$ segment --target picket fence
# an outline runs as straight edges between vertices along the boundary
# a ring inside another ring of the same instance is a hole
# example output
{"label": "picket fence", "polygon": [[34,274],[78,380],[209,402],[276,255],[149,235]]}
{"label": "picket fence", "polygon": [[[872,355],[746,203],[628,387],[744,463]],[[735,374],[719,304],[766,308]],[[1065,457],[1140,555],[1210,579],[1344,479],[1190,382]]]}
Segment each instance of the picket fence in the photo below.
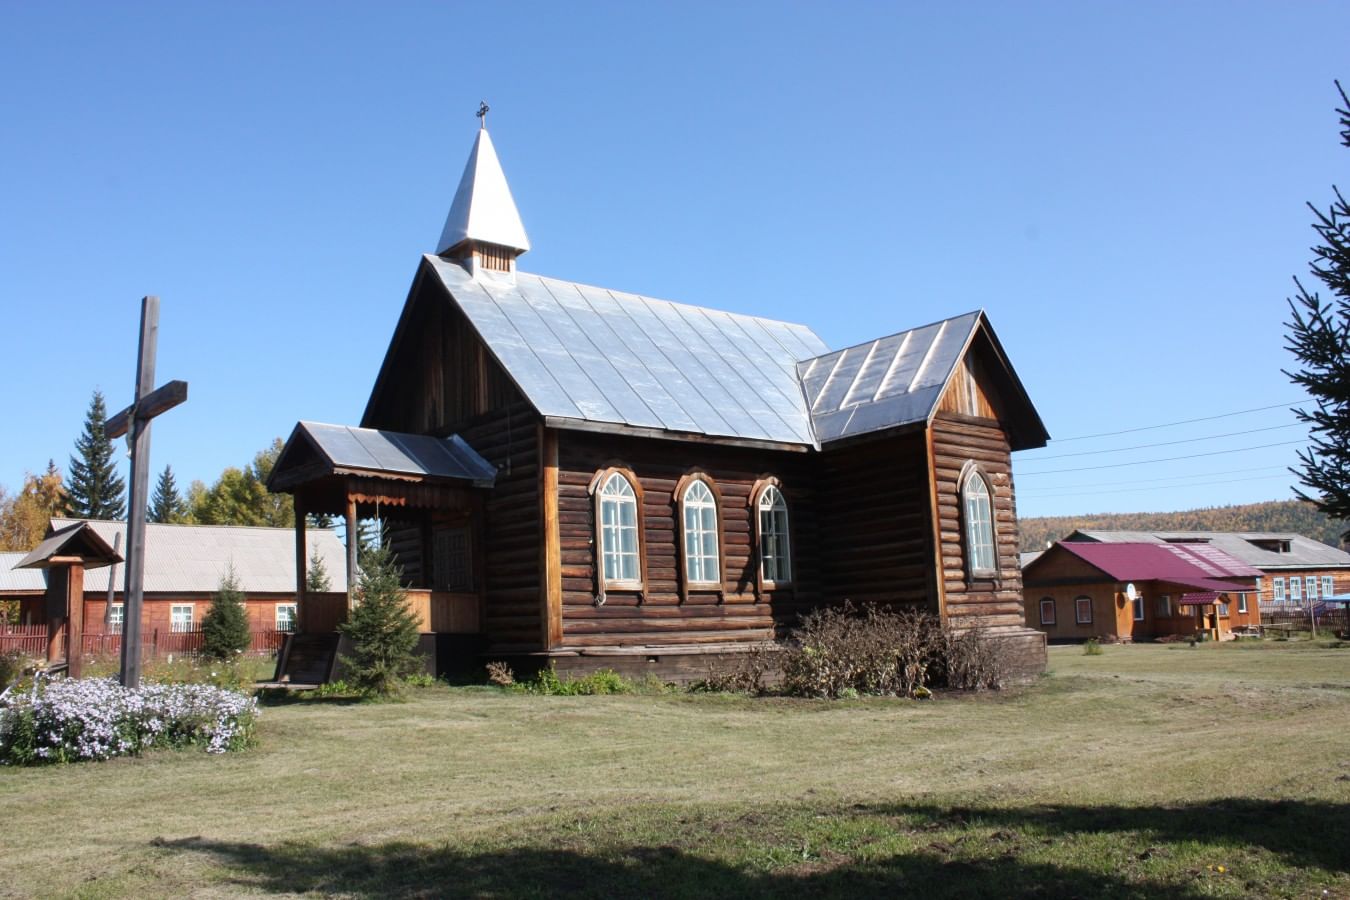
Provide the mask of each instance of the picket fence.
{"label": "picket fence", "polygon": [[[142,633],[143,659],[159,659],[170,655],[194,657],[200,655],[203,643],[203,631],[199,629],[181,632],[150,629]],[[25,656],[41,658],[46,656],[48,635],[47,625],[0,625],[0,654],[17,652]],[[87,632],[83,636],[83,655],[87,657],[104,657],[120,655],[122,634],[117,633]],[[288,632],[272,630],[250,632],[249,655],[273,655],[280,649]],[[66,640],[63,632],[60,640]]]}

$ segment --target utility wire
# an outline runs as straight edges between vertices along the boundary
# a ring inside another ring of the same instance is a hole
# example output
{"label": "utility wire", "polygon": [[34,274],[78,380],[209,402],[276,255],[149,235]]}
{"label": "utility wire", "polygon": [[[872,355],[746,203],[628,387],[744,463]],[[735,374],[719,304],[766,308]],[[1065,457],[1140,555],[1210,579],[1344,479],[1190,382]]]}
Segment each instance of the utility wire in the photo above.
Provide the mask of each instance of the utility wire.
{"label": "utility wire", "polygon": [[1273,409],[1282,408],[1288,408],[1305,401],[1293,401],[1288,403],[1284,403],[1190,419],[1173,422],[1138,427],[1109,432],[1054,439],[1052,443],[1059,443],[1096,438],[1113,436],[1200,422],[1209,421]]}
{"label": "utility wire", "polygon": [[1145,479],[1134,479],[1109,482],[1094,482],[1090,484],[1070,485],[1042,488],[1046,490],[1087,491],[1099,487],[1112,487],[1126,485],[1156,484],[1158,482],[1185,481],[1190,478],[1223,475],[1278,471],[1283,473],[1288,471],[1288,466],[1259,466],[1192,474]]}
{"label": "utility wire", "polygon": [[1082,496],[1094,496],[1102,494],[1134,493],[1165,490],[1183,487],[1187,488],[1201,486],[1223,485],[1235,483],[1279,479],[1290,479],[1291,475],[1287,474],[1256,476],[1242,478],[1211,481],[1191,482],[1184,485],[1162,485],[1149,488],[1121,488],[1098,491],[1070,491],[1044,493],[1036,491],[1020,492],[1021,497],[1032,496],[1038,498],[1052,498]]}
{"label": "utility wire", "polygon": [[1048,456],[1039,456],[1029,461],[1036,462],[1047,460],[1117,452],[1198,442],[1294,427],[1304,425],[1298,421],[1279,425],[1177,440],[1096,450],[1084,451]]}
{"label": "utility wire", "polygon": [[1021,473],[1020,477],[1071,472],[1088,471],[1175,461],[1277,447],[1311,443],[1307,438],[1299,440],[1282,442],[1194,454],[1173,457],[1134,461],[1094,466]]}

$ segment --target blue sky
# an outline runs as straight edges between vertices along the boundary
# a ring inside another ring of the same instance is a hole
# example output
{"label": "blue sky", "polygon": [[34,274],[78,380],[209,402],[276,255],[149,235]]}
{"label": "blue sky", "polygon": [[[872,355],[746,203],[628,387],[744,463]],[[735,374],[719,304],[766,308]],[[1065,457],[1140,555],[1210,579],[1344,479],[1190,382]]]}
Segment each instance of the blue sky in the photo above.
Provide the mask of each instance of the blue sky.
{"label": "blue sky", "polygon": [[[419,259],[437,239],[486,98],[491,131],[533,244],[522,269],[672,299],[808,323],[834,348],[985,307],[1052,435],[1063,439],[1266,407],[1280,407],[1171,428],[1061,443],[1019,456],[1017,475],[1022,515],[1170,509],[1290,497],[1286,467],[1304,432],[1283,407],[1300,396],[1283,375],[1285,298],[1310,257],[1309,200],[1325,205],[1333,182],[1350,187],[1334,114],[1350,6],[1332,3],[706,4],[241,4],[6,4],[0,7],[0,78],[6,86],[0,154],[0,289],[9,377],[1,399],[0,482],[12,490],[50,458],[65,468],[94,387],[116,408],[130,400],[139,297],[162,296],[159,378],[190,381],[191,399],[155,426],[153,468],[172,463],[182,484],[242,463],[300,419],[357,422]],[[1055,471],[1200,453],[1213,456],[1075,472]],[[1049,460],[1051,456],[1177,440],[1189,443]]]}

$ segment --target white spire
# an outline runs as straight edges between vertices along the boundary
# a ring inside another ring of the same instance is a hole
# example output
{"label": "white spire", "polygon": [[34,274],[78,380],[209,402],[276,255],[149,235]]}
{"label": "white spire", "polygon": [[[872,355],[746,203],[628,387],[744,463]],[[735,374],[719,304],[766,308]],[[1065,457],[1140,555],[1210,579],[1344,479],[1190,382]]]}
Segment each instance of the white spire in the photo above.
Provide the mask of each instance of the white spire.
{"label": "white spire", "polygon": [[459,184],[436,251],[438,256],[468,240],[498,245],[522,253],[530,249],[530,244],[488,132],[484,126],[479,131]]}

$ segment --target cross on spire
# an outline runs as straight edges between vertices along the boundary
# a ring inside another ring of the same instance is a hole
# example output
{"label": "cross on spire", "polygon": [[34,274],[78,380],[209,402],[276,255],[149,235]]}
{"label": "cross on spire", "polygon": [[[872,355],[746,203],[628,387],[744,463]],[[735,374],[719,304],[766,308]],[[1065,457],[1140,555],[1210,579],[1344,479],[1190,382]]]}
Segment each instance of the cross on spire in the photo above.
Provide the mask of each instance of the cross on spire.
{"label": "cross on spire", "polygon": [[485,129],[486,125],[486,118],[490,108],[488,104],[484,101],[480,101],[480,105],[478,110],[475,115],[480,119],[480,129]]}

